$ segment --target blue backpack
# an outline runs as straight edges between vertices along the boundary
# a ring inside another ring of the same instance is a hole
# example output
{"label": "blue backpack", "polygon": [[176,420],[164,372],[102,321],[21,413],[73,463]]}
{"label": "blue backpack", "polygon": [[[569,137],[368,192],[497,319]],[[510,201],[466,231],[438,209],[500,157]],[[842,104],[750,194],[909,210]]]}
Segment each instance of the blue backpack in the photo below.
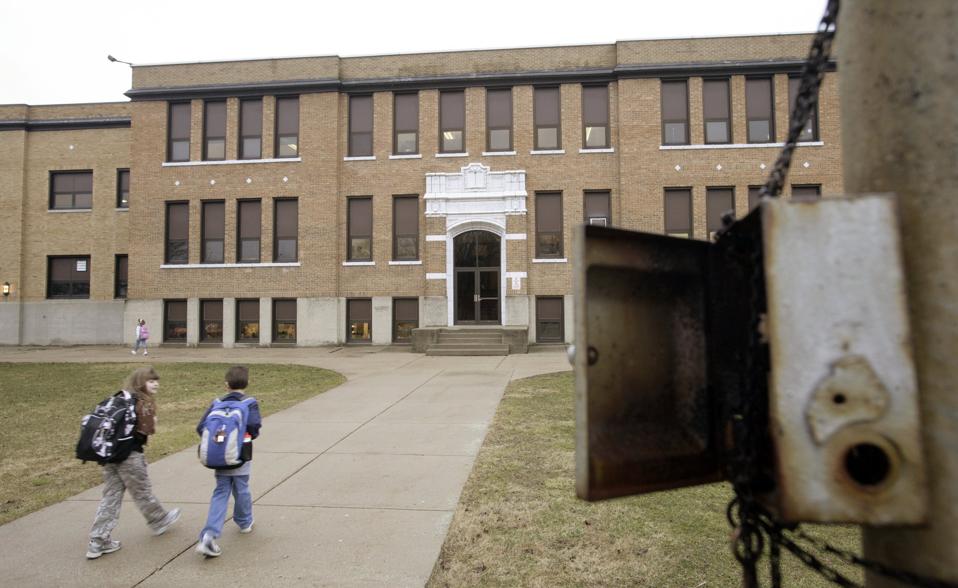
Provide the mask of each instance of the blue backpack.
{"label": "blue backpack", "polygon": [[216,399],[203,423],[201,439],[198,449],[199,460],[206,467],[215,469],[236,468],[251,459],[251,442],[244,442],[250,404],[256,402],[255,398],[249,397],[242,400],[226,400]]}

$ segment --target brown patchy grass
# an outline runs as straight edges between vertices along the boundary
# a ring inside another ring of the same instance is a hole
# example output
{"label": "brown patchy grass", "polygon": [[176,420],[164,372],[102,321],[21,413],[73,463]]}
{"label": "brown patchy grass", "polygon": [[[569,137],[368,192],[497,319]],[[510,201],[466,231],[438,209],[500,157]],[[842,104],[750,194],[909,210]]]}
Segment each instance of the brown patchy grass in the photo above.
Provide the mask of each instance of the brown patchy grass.
{"label": "brown patchy grass", "polygon": [[[109,363],[91,364],[0,364],[0,525],[102,483],[102,475],[97,464],[79,462],[74,454],[81,419],[102,399],[119,389],[125,378],[136,366]],[[156,434],[151,437],[146,449],[147,460],[153,461],[196,444],[195,426],[211,400],[223,392],[224,375],[230,364],[192,363],[165,363],[156,367],[161,379],[158,395],[159,417]],[[258,398],[263,416],[276,412],[341,384],[346,379],[338,373],[318,368],[294,365],[255,365],[250,365],[250,383],[248,393]]]}
{"label": "brown patchy grass", "polygon": [[[438,561],[427,585],[432,588],[471,586],[624,586],[666,588],[723,588],[741,585],[740,569],[729,548],[729,529],[724,512],[732,491],[725,483],[595,503],[578,500],[574,490],[574,396],[571,372],[534,377],[512,383],[507,390],[466,485]],[[783,552],[783,575],[789,587],[822,588],[832,585]],[[812,533],[844,549],[860,551],[858,533],[853,527],[814,527]],[[839,565],[841,572],[861,583],[861,573]]]}

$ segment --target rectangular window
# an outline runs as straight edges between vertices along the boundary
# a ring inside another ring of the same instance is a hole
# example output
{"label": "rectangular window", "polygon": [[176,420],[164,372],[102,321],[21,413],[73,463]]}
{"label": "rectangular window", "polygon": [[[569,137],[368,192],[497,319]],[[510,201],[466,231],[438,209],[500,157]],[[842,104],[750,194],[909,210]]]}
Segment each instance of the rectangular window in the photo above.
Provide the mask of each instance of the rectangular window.
{"label": "rectangular window", "polygon": [[794,201],[813,201],[819,199],[821,196],[821,185],[792,185],[791,187],[791,199]]}
{"label": "rectangular window", "polygon": [[226,112],[226,101],[211,101],[204,104],[204,146],[203,159],[213,161],[225,159]]}
{"label": "rectangular window", "polygon": [[396,196],[393,201],[393,220],[394,224],[393,231],[394,236],[393,245],[393,260],[418,260],[418,250],[419,230],[418,226],[419,210],[419,201],[418,196]]}
{"label": "rectangular window", "polygon": [[130,173],[129,169],[117,169],[117,208],[125,209],[129,207]]}
{"label": "rectangular window", "polygon": [[347,259],[351,261],[372,261],[372,197],[353,197],[348,199],[348,228]]}
{"label": "rectangular window", "polygon": [[729,80],[704,80],[703,85],[703,110],[705,129],[705,144],[711,144],[731,143],[730,119]]}
{"label": "rectangular window", "polygon": [[163,341],[168,342],[185,342],[187,333],[187,300],[164,300],[164,334]]}
{"label": "rectangular window", "polygon": [[260,263],[261,211],[261,200],[239,200],[238,204],[237,217],[237,262],[242,263]]}
{"label": "rectangular window", "polygon": [[[798,138],[799,141],[819,141],[818,116],[818,102],[816,101],[815,105],[811,112],[808,120],[801,132]],[[797,77],[790,77],[788,82],[789,84],[789,119],[791,124],[792,117],[798,93],[801,83],[801,79]]]}
{"label": "rectangular window", "polygon": [[348,156],[353,157],[373,156],[373,96],[349,96],[349,127]]}
{"label": "rectangular window", "polygon": [[610,200],[610,191],[586,191],[584,197],[585,220],[586,224],[595,225],[607,226],[611,225]]}
{"label": "rectangular window", "polygon": [[410,343],[412,338],[412,330],[418,328],[418,298],[393,298],[393,343]]}
{"label": "rectangular window", "polygon": [[262,158],[263,99],[252,99],[240,101],[240,126],[239,159],[257,159]]}
{"label": "rectangular window", "polygon": [[734,189],[730,187],[708,187],[706,190],[706,215],[707,229],[710,239],[714,237],[715,233],[722,228],[722,215],[731,210],[734,216],[735,211],[734,196]]}
{"label": "rectangular window", "polygon": [[773,91],[772,80],[768,78],[761,79],[746,79],[746,97],[747,139],[749,143],[765,143],[774,141]]}
{"label": "rectangular window", "polygon": [[80,171],[76,172],[50,172],[50,191],[49,210],[88,210],[92,208],[93,171]]}
{"label": "rectangular window", "polygon": [[165,264],[188,264],[189,211],[189,204],[185,202],[168,202],[166,206],[166,227]]}
{"label": "rectangular window", "polygon": [[236,315],[237,319],[236,330],[236,337],[239,342],[258,342],[260,338],[260,330],[259,299],[236,300]]}
{"label": "rectangular window", "polygon": [[299,156],[299,97],[294,97],[276,98],[276,140],[275,153],[277,158],[293,158]]}
{"label": "rectangular window", "polygon": [[688,85],[686,80],[679,81],[662,81],[661,89],[662,141],[664,145],[685,145],[690,143],[689,130]]}
{"label": "rectangular window", "polygon": [[536,298],[536,341],[541,343],[552,342],[564,342],[564,312],[563,296],[541,296]]}
{"label": "rectangular window", "polygon": [[189,161],[190,157],[191,111],[191,104],[187,102],[169,104],[168,121],[168,137],[167,160],[171,162],[180,162]]}
{"label": "rectangular window", "polygon": [[367,343],[371,342],[371,330],[372,304],[370,299],[349,299],[347,302],[347,342],[352,343],[363,342]]}
{"label": "rectangular window", "polygon": [[465,91],[440,91],[440,152],[445,153],[460,153],[465,151],[464,142],[465,120]]}
{"label": "rectangular window", "polygon": [[283,198],[274,200],[274,225],[273,262],[296,262],[298,258],[298,199]]}
{"label": "rectangular window", "polygon": [[534,88],[534,108],[535,150],[561,150],[561,122],[560,89],[556,87],[552,88]]}
{"label": "rectangular window", "polygon": [[536,193],[536,258],[562,258],[563,254],[562,214],[561,193],[557,192]]}
{"label": "rectangular window", "polygon": [[512,150],[512,128],[513,124],[512,115],[512,88],[504,89],[487,90],[486,94],[487,100],[487,150],[491,152]]}
{"label": "rectangular window", "polygon": [[223,300],[200,300],[200,340],[204,342],[222,342],[223,336]]}
{"label": "rectangular window", "polygon": [[83,299],[88,299],[90,292],[90,256],[50,256],[48,260],[47,298],[52,299],[62,298]]}
{"label": "rectangular window", "polygon": [[118,299],[125,299],[128,295],[128,255],[115,255],[114,290],[114,297]]}
{"label": "rectangular window", "polygon": [[297,315],[297,301],[294,299],[273,299],[273,343],[295,343],[297,337],[296,333]]}
{"label": "rectangular window", "polygon": [[583,103],[583,144],[586,149],[597,148],[606,148],[610,147],[609,126],[609,98],[608,85],[604,86],[589,86],[583,87],[582,99]]}
{"label": "rectangular window", "polygon": [[201,208],[202,218],[202,233],[201,238],[202,244],[201,255],[201,263],[224,263],[225,201],[204,201]]}
{"label": "rectangular window", "polygon": [[693,234],[692,229],[692,208],[691,203],[692,197],[691,188],[665,189],[665,234],[673,236],[691,238]]}
{"label": "rectangular window", "polygon": [[758,206],[760,200],[760,196],[763,186],[748,186],[748,203],[749,211],[751,211]]}
{"label": "rectangular window", "polygon": [[394,99],[394,139],[393,150],[394,154],[415,154],[419,153],[418,142],[419,116],[419,96],[417,92],[410,94],[395,94]]}

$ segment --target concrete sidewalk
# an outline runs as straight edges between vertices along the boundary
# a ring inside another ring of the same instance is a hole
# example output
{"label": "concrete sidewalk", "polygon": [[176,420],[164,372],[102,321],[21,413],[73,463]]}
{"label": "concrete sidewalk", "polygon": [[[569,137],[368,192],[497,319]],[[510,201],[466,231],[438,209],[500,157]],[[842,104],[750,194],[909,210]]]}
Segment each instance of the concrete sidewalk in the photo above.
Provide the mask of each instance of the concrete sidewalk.
{"label": "concrete sidewalk", "polygon": [[193,349],[159,348],[144,359],[118,347],[77,347],[69,348],[0,348],[0,362],[123,361],[140,364],[147,358],[161,371],[165,361],[205,361],[247,363],[293,363],[323,367],[341,372],[349,378],[344,385],[266,418],[256,449],[251,485],[254,497],[255,531],[241,536],[233,522],[227,522],[220,540],[223,556],[207,560],[192,550],[203,526],[214,475],[197,462],[193,447],[149,466],[156,496],[169,508],[182,507],[183,518],[162,537],[153,537],[132,502],[126,499],[114,537],[124,542],[121,551],[88,562],[84,557],[87,536],[102,489],[98,487],[0,527],[0,580],[10,586],[232,586],[422,586],[430,575],[470,470],[506,385],[513,379],[570,369],[564,351],[555,349],[504,357],[429,357],[391,348]]}

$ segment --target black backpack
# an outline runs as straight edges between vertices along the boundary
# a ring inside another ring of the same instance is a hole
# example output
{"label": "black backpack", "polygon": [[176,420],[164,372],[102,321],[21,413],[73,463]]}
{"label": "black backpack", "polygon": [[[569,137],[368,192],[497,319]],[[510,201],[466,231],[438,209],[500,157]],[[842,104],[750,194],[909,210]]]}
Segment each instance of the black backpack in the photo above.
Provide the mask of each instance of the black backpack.
{"label": "black backpack", "polygon": [[122,462],[130,455],[134,442],[134,431],[136,423],[135,398],[128,392],[122,390],[100,402],[90,414],[84,416],[81,422],[81,432],[76,448],[76,457],[84,461],[95,461],[100,464]]}

